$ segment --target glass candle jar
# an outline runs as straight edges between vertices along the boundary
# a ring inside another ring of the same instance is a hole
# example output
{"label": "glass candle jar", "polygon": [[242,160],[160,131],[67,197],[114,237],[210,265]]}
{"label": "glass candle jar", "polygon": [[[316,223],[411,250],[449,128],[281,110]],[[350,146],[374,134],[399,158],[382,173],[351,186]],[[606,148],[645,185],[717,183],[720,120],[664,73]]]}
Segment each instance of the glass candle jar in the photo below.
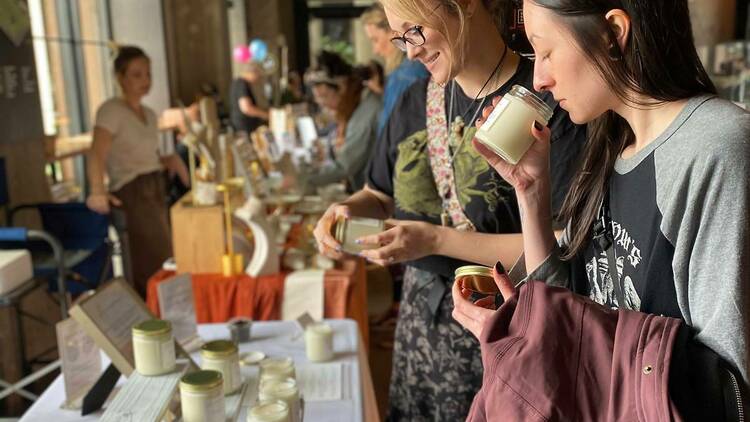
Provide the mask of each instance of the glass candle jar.
{"label": "glass candle jar", "polygon": [[385,221],[368,218],[354,217],[346,218],[342,217],[338,217],[332,229],[334,237],[341,245],[343,251],[352,254],[356,254],[366,249],[376,248],[378,245],[361,245],[356,243],[356,240],[361,237],[377,234],[385,230]]}
{"label": "glass candle jar", "polygon": [[489,148],[510,164],[516,165],[522,157],[534,142],[534,138],[531,132],[531,126],[535,120],[545,126],[554,113],[551,108],[529,90],[519,85],[514,85],[495,107],[487,119],[476,132],[475,136],[481,143]]}
{"label": "glass candle jar", "polygon": [[200,370],[185,375],[181,378],[180,385],[180,393],[183,422],[225,422],[226,418],[222,376],[220,372],[212,370]]}
{"label": "glass candle jar", "polygon": [[260,371],[260,378],[261,382],[270,379],[278,379],[295,378],[295,369],[293,360],[290,358],[270,358],[263,360],[259,363]]}
{"label": "glass candle jar", "polygon": [[242,383],[239,360],[238,349],[234,343],[228,340],[216,340],[208,342],[201,347],[201,368],[205,370],[213,370],[218,371],[222,374],[224,394],[229,395],[238,391]]}
{"label": "glass candle jar", "polygon": [[290,411],[290,422],[298,422],[300,405],[299,404],[300,397],[298,387],[295,379],[288,378],[286,379],[272,379],[264,381],[260,384],[258,399],[262,403],[279,400],[286,403]]}
{"label": "glass candle jar", "polygon": [[248,411],[247,422],[291,422],[290,417],[290,410],[287,404],[281,401],[275,401],[271,402],[267,402],[254,406]]}
{"label": "glass candle jar", "polygon": [[176,360],[174,342],[171,323],[164,320],[154,319],[145,321],[133,326],[132,333],[133,348],[135,368],[138,373],[145,376],[153,376],[165,374],[174,371]]}
{"label": "glass candle jar", "polygon": [[315,323],[307,326],[305,333],[305,338],[306,354],[309,360],[313,362],[318,362],[331,360],[334,356],[333,349],[333,331],[330,325],[323,323]]}
{"label": "glass candle jar", "polygon": [[460,267],[455,270],[455,282],[461,282],[463,287],[471,292],[469,299],[475,301],[490,296],[495,297],[495,303],[498,307],[502,301],[502,297],[492,275],[492,268],[483,266],[470,265]]}

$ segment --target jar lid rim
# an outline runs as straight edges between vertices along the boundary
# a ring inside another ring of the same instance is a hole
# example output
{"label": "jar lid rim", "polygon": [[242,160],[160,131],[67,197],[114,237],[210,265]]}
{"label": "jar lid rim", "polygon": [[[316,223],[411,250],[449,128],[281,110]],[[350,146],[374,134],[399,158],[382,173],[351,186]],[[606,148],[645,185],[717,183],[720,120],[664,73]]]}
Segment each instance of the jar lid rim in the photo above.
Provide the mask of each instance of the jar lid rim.
{"label": "jar lid rim", "polygon": [[150,320],[143,321],[137,324],[132,327],[132,333],[147,336],[158,336],[170,332],[172,328],[170,321],[158,319],[148,319]]}
{"label": "jar lid rim", "polygon": [[479,276],[483,276],[492,277],[492,268],[484,266],[476,265],[469,265],[467,266],[463,266],[456,269],[454,275],[457,279],[459,277],[472,275]]}
{"label": "jar lid rim", "polygon": [[532,91],[525,87],[520,85],[513,85],[510,92],[514,96],[521,99],[525,102],[532,106],[541,114],[545,121],[541,122],[546,125],[553,114],[553,109]]}
{"label": "jar lid rim", "polygon": [[228,340],[215,340],[205,343],[201,348],[201,355],[207,357],[220,357],[229,356],[238,353],[238,349],[236,345],[232,341]]}
{"label": "jar lid rim", "polygon": [[223,377],[221,372],[213,370],[199,370],[183,375],[180,381],[180,388],[189,391],[207,391],[223,384]]}

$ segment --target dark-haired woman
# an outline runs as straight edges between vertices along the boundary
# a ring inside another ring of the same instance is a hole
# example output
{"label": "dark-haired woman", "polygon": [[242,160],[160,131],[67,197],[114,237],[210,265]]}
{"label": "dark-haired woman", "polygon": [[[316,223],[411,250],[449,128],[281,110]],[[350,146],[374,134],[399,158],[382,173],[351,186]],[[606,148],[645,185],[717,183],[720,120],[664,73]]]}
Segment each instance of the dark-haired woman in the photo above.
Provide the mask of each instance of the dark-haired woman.
{"label": "dark-haired woman", "polygon": [[311,85],[314,99],[318,105],[334,115],[336,126],[336,135],[333,142],[333,160],[308,174],[304,179],[310,188],[341,181],[345,181],[351,191],[359,190],[364,186],[365,170],[376,140],[378,114],[382,106],[381,96],[364,87],[366,68],[355,69],[335,53],[325,51],[319,54],[316,67],[306,73],[307,82]]}
{"label": "dark-haired woman", "polygon": [[[731,103],[716,97],[716,92],[694,49],[687,0],[660,1],[644,0],[525,0],[524,5],[525,29],[536,54],[534,86],[540,91],[551,92],[576,123],[589,123],[589,137],[582,165],[562,211],[569,224],[560,245],[553,236],[549,206],[548,130],[531,129],[538,140],[517,166],[511,166],[476,142],[475,146],[515,189],[521,209],[527,278],[567,287],[605,306],[679,318],[692,328],[695,340],[713,350],[737,372],[747,386],[750,319],[750,231],[747,210],[750,205],[750,114]],[[491,313],[471,304],[455,292],[456,318],[477,335]]]}
{"label": "dark-haired woman", "polygon": [[178,175],[184,185],[189,186],[188,172],[183,162],[175,155],[160,157],[158,153],[158,134],[157,117],[154,111],[141,103],[143,97],[149,92],[151,85],[150,59],[139,47],[125,46],[120,48],[114,64],[116,76],[122,95],[106,101],[99,108],[96,114],[92,148],[87,161],[90,193],[86,201],[88,208],[100,213],[109,213],[110,205],[121,206],[125,213],[127,221],[133,280],[129,280],[141,296],[145,297],[147,280],[171,254],[171,244],[166,205],[165,181],[162,173],[165,168],[171,173]]}

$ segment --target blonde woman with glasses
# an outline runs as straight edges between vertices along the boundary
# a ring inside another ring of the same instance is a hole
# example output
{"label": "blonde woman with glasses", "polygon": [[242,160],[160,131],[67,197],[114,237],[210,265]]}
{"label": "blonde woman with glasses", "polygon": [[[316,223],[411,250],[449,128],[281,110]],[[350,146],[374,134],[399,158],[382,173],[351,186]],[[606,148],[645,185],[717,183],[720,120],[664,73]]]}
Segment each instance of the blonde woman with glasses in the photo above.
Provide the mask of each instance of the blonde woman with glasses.
{"label": "blonde woman with glasses", "polygon": [[[398,100],[371,159],[365,187],[343,202],[331,205],[314,230],[321,252],[336,259],[342,256],[339,244],[331,237],[331,225],[338,216],[361,216],[389,220],[391,228],[378,235],[359,240],[372,248],[361,253],[364,258],[383,265],[406,262],[403,291],[395,336],[389,417],[393,421],[452,421],[465,419],[473,396],[482,383],[482,364],[478,342],[450,317],[454,305],[449,291],[456,267],[470,263],[493,266],[499,258],[505,265],[515,261],[521,250],[519,214],[513,190],[472,147],[473,124],[483,107],[518,84],[532,90],[533,64],[507,48],[496,21],[508,15],[505,1],[475,0],[382,0],[394,45],[404,51],[409,59],[423,63],[431,75],[411,85]],[[557,109],[549,125],[552,134],[551,171],[553,183],[552,210],[560,209],[586,130],[571,123],[564,111]],[[554,107],[551,96],[544,99]]]}

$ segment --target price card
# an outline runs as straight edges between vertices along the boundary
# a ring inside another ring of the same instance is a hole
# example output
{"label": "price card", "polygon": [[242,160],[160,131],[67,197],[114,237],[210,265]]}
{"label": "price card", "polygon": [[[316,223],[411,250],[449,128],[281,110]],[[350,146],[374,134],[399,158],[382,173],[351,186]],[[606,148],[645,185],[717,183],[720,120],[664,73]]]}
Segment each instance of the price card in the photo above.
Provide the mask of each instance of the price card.
{"label": "price card", "polygon": [[161,318],[170,321],[172,324],[174,337],[180,344],[184,348],[188,351],[196,350],[202,342],[198,335],[197,328],[197,320],[195,312],[193,292],[192,287],[192,279],[190,274],[180,274],[158,284],[158,299],[160,308]]}
{"label": "price card", "polygon": [[70,409],[79,409],[81,405],[81,400],[100,377],[102,370],[100,350],[92,339],[74,319],[69,318],[56,324],[57,341],[61,360],[66,399],[62,407]]}

